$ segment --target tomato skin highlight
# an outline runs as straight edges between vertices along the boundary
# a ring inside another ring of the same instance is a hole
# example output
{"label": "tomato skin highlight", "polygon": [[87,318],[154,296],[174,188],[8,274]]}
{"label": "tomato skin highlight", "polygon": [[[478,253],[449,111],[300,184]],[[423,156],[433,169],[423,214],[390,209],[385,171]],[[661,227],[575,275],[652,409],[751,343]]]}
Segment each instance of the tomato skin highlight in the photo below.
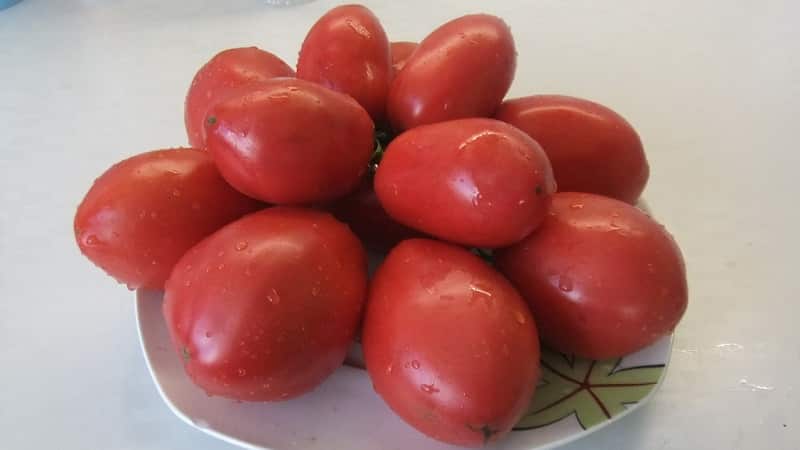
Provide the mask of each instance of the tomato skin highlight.
{"label": "tomato skin highlight", "polygon": [[543,342],[558,351],[594,359],[605,359],[623,356],[646,347],[673,331],[687,307],[688,296],[685,266],[680,250],[669,233],[641,210],[621,201],[593,194],[577,193],[558,193],[553,196],[550,212],[538,230],[520,243],[495,253],[497,266],[517,287],[528,302],[537,320]]}
{"label": "tomato skin highlight", "polygon": [[173,266],[189,248],[222,226],[265,205],[238,193],[223,180],[207,152],[196,149],[184,148],[152,151],[137,155],[113,165],[94,182],[77,209],[74,221],[75,238],[82,253],[95,264],[119,282],[125,284],[131,289],[161,289]]}
{"label": "tomato skin highlight", "polygon": [[490,117],[501,103],[513,80],[516,64],[516,52],[513,38],[507,25],[501,19],[489,15],[479,14],[460,17],[445,24],[435,30],[422,41],[394,79],[390,87],[387,108],[389,119],[395,131],[407,130],[421,125],[468,117]]}
{"label": "tomato skin highlight", "polygon": [[175,349],[184,359],[185,370],[194,382],[210,394],[248,401],[279,401],[296,397],[313,389],[342,364],[359,322],[367,287],[366,255],[358,240],[347,227],[327,213],[299,208],[274,207],[249,215],[223,228],[191,249],[176,266],[166,286],[163,310]]}
{"label": "tomato skin highlight", "polygon": [[640,138],[631,125],[621,116],[605,106],[583,99],[558,95],[536,95],[505,101],[497,110],[495,118],[511,124],[525,132],[540,144],[549,158],[560,190],[566,192],[584,192],[600,194],[635,204],[644,189],[649,177],[649,167]]}
{"label": "tomato skin highlight", "polygon": [[505,123],[491,119],[462,119],[414,128],[402,134],[390,143],[377,170],[375,178],[375,190],[382,205],[392,218],[405,225],[445,240],[469,246],[493,248],[510,245],[529,235],[543,220],[551,194],[556,188],[549,162],[538,144],[522,132]]}
{"label": "tomato skin highlight", "polygon": [[310,30],[302,45],[297,65],[297,76],[351,96],[366,109],[376,123],[383,121],[391,74],[391,59],[388,39],[378,18],[367,8],[359,5],[345,5],[334,8],[320,18]]}
{"label": "tomato skin highlight", "polygon": [[208,111],[218,102],[226,98],[228,90],[277,77],[291,77],[295,75],[294,70],[280,58],[269,52],[253,47],[227,49],[217,54],[196,73],[186,96],[184,117],[189,143],[192,147],[205,148],[205,133],[204,122]]}
{"label": "tomato skin highlight", "polygon": [[374,148],[374,125],[367,112],[350,97],[305,80],[286,78],[275,78],[261,83],[252,91],[231,97],[217,104],[206,119],[208,149],[225,179],[238,190],[252,197],[274,204],[305,204],[338,198],[354,190],[365,172]]}
{"label": "tomato skin highlight", "polygon": [[427,239],[405,240],[392,250],[379,268],[371,284],[362,338],[367,369],[376,391],[401,418],[426,435],[451,444],[476,447],[498,439],[509,431],[526,409],[535,390],[539,374],[539,344],[534,321],[523,299],[508,281],[479,258],[457,246]]}

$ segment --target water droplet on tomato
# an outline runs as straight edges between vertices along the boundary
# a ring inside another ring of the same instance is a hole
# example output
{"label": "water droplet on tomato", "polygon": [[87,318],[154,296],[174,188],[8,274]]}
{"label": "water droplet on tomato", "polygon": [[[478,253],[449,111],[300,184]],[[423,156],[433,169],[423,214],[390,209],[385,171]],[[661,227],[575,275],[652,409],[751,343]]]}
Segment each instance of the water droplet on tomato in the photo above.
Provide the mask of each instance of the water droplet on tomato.
{"label": "water droplet on tomato", "polygon": [[313,288],[312,286],[311,292],[312,296],[316,297],[317,296],[319,295],[320,291],[320,290],[319,286],[314,286]]}
{"label": "water droplet on tomato", "polygon": [[186,287],[190,287],[192,283],[190,280],[186,280],[184,283],[185,288]]}
{"label": "water droplet on tomato", "polygon": [[246,369],[242,368],[240,368],[237,370],[237,374],[241,377],[245,376],[247,372],[246,373]]}
{"label": "water droplet on tomato", "polygon": [[245,250],[248,246],[248,242],[246,241],[241,241],[237,243],[235,247],[236,251],[241,251]]}
{"label": "water droplet on tomato", "polygon": [[212,333],[209,331],[208,330],[205,334],[206,339],[207,338],[211,338],[212,337]]}
{"label": "water droplet on tomato", "polygon": [[275,288],[271,288],[269,293],[267,295],[267,300],[271,303],[276,305],[279,304],[281,299],[280,296]]}
{"label": "water droplet on tomato", "polygon": [[559,278],[559,282],[558,286],[561,291],[565,292],[569,292],[573,290],[573,280],[569,277],[565,275],[561,275]]}
{"label": "water droplet on tomato", "polygon": [[88,235],[85,239],[85,244],[89,246],[94,246],[98,244],[99,244],[99,240],[96,235],[91,234],[93,235]]}
{"label": "water droplet on tomato", "polygon": [[520,324],[524,324],[526,323],[526,319],[523,313],[519,311],[515,311],[515,313],[514,313],[516,321]]}
{"label": "water droplet on tomato", "polygon": [[182,193],[181,192],[179,189],[173,189],[171,194],[172,194],[173,197],[180,197]]}
{"label": "water droplet on tomato", "polygon": [[219,270],[220,270],[224,269],[225,265],[226,264],[222,263],[217,266],[218,271]]}
{"label": "water droplet on tomato", "polygon": [[419,361],[416,360],[412,360],[411,363],[411,367],[414,369],[418,369],[420,368],[420,364]]}
{"label": "water droplet on tomato", "polygon": [[581,203],[574,203],[569,205],[570,209],[576,209],[574,210],[583,209],[584,205]]}
{"label": "water droplet on tomato", "polygon": [[470,283],[469,287],[472,292],[472,299],[486,298],[490,298],[494,296],[493,295],[489,288],[478,284],[474,284]]}
{"label": "water droplet on tomato", "polygon": [[423,384],[419,386],[423,391],[424,392],[431,394],[440,392],[441,391],[432,384]]}
{"label": "water droplet on tomato", "polygon": [[475,207],[479,206],[481,199],[483,198],[481,193],[479,192],[478,192],[474,194],[471,200],[472,205]]}

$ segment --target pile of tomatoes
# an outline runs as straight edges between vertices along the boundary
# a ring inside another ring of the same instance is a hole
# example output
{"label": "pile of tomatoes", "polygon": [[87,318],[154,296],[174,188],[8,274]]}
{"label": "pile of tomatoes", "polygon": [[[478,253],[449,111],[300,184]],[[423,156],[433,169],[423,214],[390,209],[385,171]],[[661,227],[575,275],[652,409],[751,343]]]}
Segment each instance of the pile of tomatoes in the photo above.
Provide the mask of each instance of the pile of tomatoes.
{"label": "pile of tomatoes", "polygon": [[[248,401],[284,401],[311,391],[341,365],[354,339],[362,342],[366,368],[376,391],[403,420],[433,438],[463,446],[481,445],[506,435],[531,401],[539,375],[539,341],[559,351],[595,359],[615,357],[639,350],[674,330],[687,305],[684,260],[668,231],[635,206],[650,173],[639,136],[620,115],[594,102],[565,96],[539,95],[503,101],[514,77],[517,53],[509,28],[501,19],[487,15],[467,15],[442,25],[419,43],[390,43],[378,19],[366,7],[350,5],[329,10],[310,30],[300,50],[296,71],[272,53],[255,48],[233,48],[217,54],[196,74],[186,98],[185,121],[191,147],[146,152],[114,165],[96,180],[78,208],[73,227],[80,250],[94,263],[130,289],[165,290],[163,312],[177,353],[192,381],[210,394]],[[385,257],[370,278],[366,248]]]}

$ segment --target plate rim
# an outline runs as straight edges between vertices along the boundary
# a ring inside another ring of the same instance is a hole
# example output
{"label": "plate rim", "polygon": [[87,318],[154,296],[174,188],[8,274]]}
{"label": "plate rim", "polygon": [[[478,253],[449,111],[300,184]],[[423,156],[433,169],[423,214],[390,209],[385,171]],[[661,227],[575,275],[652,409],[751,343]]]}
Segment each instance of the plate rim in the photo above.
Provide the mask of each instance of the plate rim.
{"label": "plate rim", "polygon": [[[174,415],[193,428],[230,444],[253,450],[277,450],[272,447],[247,441],[232,435],[207,427],[197,424],[186,412],[178,408],[164,389],[153,366],[151,353],[146,340],[142,317],[143,304],[152,300],[144,298],[149,295],[163,295],[157,291],[151,291],[137,290],[136,295],[136,304],[134,310],[137,328],[137,334],[147,369],[160,397]],[[667,369],[672,358],[674,339],[674,332],[669,336],[663,369],[656,383],[646,395],[623,411],[594,426],[553,441],[534,447],[530,447],[530,450],[545,450],[559,447],[586,437],[617,422],[650,401],[655,394],[661,387],[666,377]],[[358,369],[344,365],[337,370],[357,372],[365,372],[365,369]],[[534,432],[535,428],[528,430],[512,430],[511,433],[519,433]],[[555,422],[560,422],[576,415],[575,411]]]}

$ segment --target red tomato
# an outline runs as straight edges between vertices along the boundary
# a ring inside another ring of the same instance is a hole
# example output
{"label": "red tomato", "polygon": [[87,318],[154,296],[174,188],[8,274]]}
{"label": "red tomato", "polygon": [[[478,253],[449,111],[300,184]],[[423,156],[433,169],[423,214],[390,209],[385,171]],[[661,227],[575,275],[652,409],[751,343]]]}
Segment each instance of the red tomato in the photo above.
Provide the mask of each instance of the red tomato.
{"label": "red tomato", "polygon": [[398,73],[403,67],[408,59],[420,44],[413,42],[397,41],[399,42],[391,42],[390,46],[390,50],[392,61],[393,74]]}
{"label": "red tomato", "polygon": [[113,166],[97,179],[78,207],[74,221],[75,238],[81,250],[93,263],[130,288],[161,289],[175,263],[192,246],[227,223],[264,206],[238,193],[223,180],[207,152],[195,149],[170,149],[144,153],[125,160]]}
{"label": "red tomato", "polygon": [[558,193],[553,196],[551,209],[541,228],[517,245],[496,253],[496,260],[499,267],[516,285],[529,303],[538,321],[543,341],[558,351],[596,359],[617,357],[639,350],[672,331],[682,316],[687,306],[687,284],[684,264],[679,248],[665,229],[640,210],[624,202],[592,194],[574,193]]}
{"label": "red tomato", "polygon": [[334,90],[350,95],[362,105],[376,122],[380,122],[385,114],[385,107],[391,73],[391,61],[388,39],[377,17],[366,7],[358,5],[346,5],[333,8],[315,23],[304,40],[299,56],[297,67],[297,77],[315,82]]}
{"label": "red tomato", "polygon": [[225,50],[216,55],[198,71],[193,80],[187,95],[185,105],[185,123],[190,145],[199,148],[205,147],[204,123],[207,113],[213,105],[225,97],[228,89],[277,77],[294,76],[294,70],[279,58],[271,53],[259,49],[255,47],[237,48]]}
{"label": "red tomato", "polygon": [[387,105],[389,119],[395,130],[401,131],[425,124],[461,118],[491,116],[502,101],[512,82],[516,65],[516,54],[513,39],[508,26],[499,18],[487,15],[468,15],[446,23],[434,31],[422,41],[391,84]]}
{"label": "red tomato", "polygon": [[639,136],[625,119],[610,109],[587,100],[557,95],[540,95],[505,101],[500,107],[494,117],[520,128],[541,144],[550,159],[559,189],[564,191],[588,192],[612,197],[634,204],[645,187],[649,174],[649,168]]}
{"label": "red tomato", "polygon": [[175,347],[184,360],[185,369],[193,381],[209,394],[250,401],[271,401],[288,399],[310,391],[341,365],[358,324],[366,293],[367,274],[364,250],[349,229],[330,215],[319,211],[276,207],[247,216],[223,228],[193,248],[180,260],[167,283],[163,311]]}
{"label": "red tomato", "polygon": [[379,268],[371,285],[362,339],[367,368],[376,391],[399,416],[420,431],[438,440],[462,446],[479,446],[498,439],[507,433],[525,411],[534,392],[539,374],[539,344],[534,320],[523,299],[506,279],[476,256],[461,248],[432,240],[415,239],[402,242],[393,250]]}
{"label": "red tomato", "polygon": [[544,218],[550,194],[556,190],[551,169],[546,156],[536,142],[512,126],[492,119],[462,119],[415,128],[397,137],[388,147],[378,168],[375,179],[375,190],[384,208],[393,218],[406,225],[443,239],[470,246],[494,248],[509,245],[522,239],[535,229]]}
{"label": "red tomato", "polygon": [[368,165],[374,146],[374,126],[367,112],[350,97],[305,80],[286,78],[276,78],[260,83],[254,91],[228,98],[212,108],[207,120],[207,146],[225,179],[240,191],[265,201],[278,204],[298,204],[329,200],[347,194],[357,186]]}
{"label": "red tomato", "polygon": [[398,223],[388,215],[381,205],[373,188],[371,179],[365,178],[359,188],[351,194],[333,203],[328,208],[338,219],[348,224],[353,231],[362,241],[365,245],[376,250],[387,251],[401,241],[414,237],[419,237],[420,233]]}

